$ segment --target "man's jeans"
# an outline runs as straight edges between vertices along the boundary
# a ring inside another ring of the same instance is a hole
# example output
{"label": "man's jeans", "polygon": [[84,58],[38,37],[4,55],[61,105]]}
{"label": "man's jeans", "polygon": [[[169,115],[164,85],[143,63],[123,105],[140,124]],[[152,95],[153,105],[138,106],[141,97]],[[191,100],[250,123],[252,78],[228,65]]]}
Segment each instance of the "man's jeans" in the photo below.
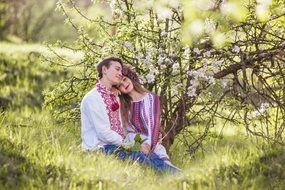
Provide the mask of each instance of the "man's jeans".
{"label": "man's jeans", "polygon": [[116,156],[123,160],[128,159],[132,160],[133,161],[137,161],[150,167],[159,172],[164,172],[177,173],[178,171],[179,170],[167,164],[160,158],[155,154],[153,153],[147,155],[139,151],[127,152],[123,150],[119,150],[117,145],[104,145],[104,148],[102,148],[102,151],[108,154],[116,154]]}

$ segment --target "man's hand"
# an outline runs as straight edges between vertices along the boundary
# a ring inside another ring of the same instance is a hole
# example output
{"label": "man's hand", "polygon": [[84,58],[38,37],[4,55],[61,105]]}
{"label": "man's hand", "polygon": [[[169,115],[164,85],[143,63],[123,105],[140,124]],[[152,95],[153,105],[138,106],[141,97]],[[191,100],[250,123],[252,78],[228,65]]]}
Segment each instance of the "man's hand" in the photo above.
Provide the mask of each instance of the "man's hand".
{"label": "man's hand", "polygon": [[141,146],[141,152],[143,152],[145,154],[149,154],[151,150],[151,146],[150,145],[146,143],[142,143]]}

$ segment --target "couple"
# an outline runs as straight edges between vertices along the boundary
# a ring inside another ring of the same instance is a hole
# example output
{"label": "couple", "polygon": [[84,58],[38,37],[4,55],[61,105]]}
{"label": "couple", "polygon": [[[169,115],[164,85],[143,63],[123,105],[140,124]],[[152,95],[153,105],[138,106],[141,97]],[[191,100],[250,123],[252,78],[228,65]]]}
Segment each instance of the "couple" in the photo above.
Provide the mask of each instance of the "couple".
{"label": "couple", "polygon": [[[120,58],[110,57],[101,61],[97,66],[97,70],[99,74],[99,79],[94,88],[85,95],[81,103],[81,125],[82,147],[86,150],[95,150],[100,149],[107,153],[115,153],[119,146],[130,143],[134,143],[136,134],[139,134],[143,141],[140,151],[134,151],[128,154],[123,150],[117,151],[117,156],[123,159],[127,158],[148,165],[158,171],[166,171],[175,173],[180,170],[172,165],[164,147],[159,143],[160,127],[160,112],[159,97],[148,91],[140,85],[138,75],[128,66],[124,66]],[[118,97],[118,90],[120,95]]]}

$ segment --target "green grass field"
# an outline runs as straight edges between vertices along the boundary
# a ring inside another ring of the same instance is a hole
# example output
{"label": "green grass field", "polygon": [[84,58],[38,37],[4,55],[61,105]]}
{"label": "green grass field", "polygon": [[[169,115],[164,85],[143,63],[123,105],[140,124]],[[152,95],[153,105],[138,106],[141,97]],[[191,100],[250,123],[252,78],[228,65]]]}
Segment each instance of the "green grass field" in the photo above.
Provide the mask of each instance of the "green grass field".
{"label": "green grass field", "polygon": [[[60,78],[60,73],[52,72],[41,65],[40,59],[29,60],[25,55],[30,52],[19,51],[8,54],[0,47],[0,74],[2,78],[0,84],[0,98],[2,98],[0,117],[0,189],[97,189],[101,190],[108,189],[124,190],[139,189],[161,190],[212,189],[285,189],[285,148],[269,145],[261,140],[250,136],[243,130],[243,126],[227,126],[221,131],[218,126],[211,131],[211,136],[205,141],[203,148],[194,155],[187,154],[185,145],[178,139],[171,148],[170,152],[171,158],[176,165],[182,169],[181,173],[175,175],[169,174],[159,174],[144,166],[134,163],[119,160],[112,156],[107,156],[97,152],[83,152],[80,147],[80,123],[58,123],[51,115],[50,111],[42,108],[40,104],[43,100],[41,91],[55,83],[55,77]],[[21,47],[26,49],[28,45]],[[30,98],[26,97],[30,94]]]}

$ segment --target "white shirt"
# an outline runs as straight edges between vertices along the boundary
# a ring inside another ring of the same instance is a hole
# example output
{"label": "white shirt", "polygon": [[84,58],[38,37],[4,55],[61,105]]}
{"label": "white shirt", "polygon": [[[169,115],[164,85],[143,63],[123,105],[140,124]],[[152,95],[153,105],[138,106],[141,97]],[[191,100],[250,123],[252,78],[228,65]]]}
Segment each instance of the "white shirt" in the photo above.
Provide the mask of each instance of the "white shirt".
{"label": "white shirt", "polygon": [[80,109],[81,111],[81,126],[82,148],[85,150],[95,150],[107,144],[112,144],[117,146],[121,145],[123,141],[123,137],[116,132],[111,129],[111,126],[104,101],[101,95],[96,88],[94,88],[86,94],[82,100]]}

